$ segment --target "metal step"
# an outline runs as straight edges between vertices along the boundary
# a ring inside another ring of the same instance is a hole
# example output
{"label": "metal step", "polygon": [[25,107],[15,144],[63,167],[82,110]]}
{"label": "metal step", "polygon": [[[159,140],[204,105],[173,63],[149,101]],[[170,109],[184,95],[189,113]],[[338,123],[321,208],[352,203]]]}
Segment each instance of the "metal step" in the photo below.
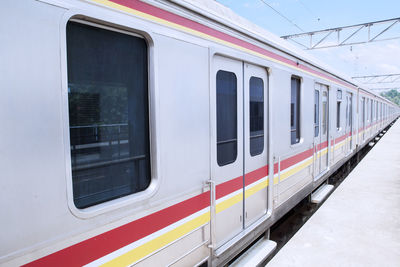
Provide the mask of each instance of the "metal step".
{"label": "metal step", "polygon": [[370,141],[368,145],[371,147],[375,145],[375,143],[371,141],[371,143]]}
{"label": "metal step", "polygon": [[253,266],[257,266],[261,264],[275,249],[277,245],[277,243],[271,240],[263,238],[257,242],[245,252],[230,265],[228,266],[232,267]]}
{"label": "metal step", "polygon": [[333,189],[334,187],[333,185],[325,184],[324,184],[313,193],[311,195],[311,202],[317,204],[322,202]]}

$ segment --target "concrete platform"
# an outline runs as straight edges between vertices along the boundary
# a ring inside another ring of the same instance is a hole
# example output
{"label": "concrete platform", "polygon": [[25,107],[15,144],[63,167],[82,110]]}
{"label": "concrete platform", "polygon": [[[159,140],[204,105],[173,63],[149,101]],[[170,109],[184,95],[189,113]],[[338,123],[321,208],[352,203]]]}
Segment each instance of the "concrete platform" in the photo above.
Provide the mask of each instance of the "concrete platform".
{"label": "concrete platform", "polygon": [[382,138],[345,180],[320,208],[267,265],[268,267],[283,266],[400,266],[400,119],[393,126]]}

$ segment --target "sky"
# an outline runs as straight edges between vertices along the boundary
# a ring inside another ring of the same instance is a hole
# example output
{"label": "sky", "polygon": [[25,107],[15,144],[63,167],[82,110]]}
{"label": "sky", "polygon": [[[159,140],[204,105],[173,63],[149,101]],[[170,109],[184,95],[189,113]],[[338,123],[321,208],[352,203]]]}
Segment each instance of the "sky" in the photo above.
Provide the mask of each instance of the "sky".
{"label": "sky", "polygon": [[[281,36],[325,29],[395,18],[400,17],[400,0],[366,0],[362,1],[356,0],[337,0],[333,1],[321,0],[216,0],[220,3],[228,7],[241,16],[275,34]],[[384,74],[400,73],[400,39],[388,41],[374,42],[366,44],[313,50],[306,51],[316,58],[342,73],[352,76],[377,75]],[[391,36],[400,36],[400,22],[386,33]],[[400,87],[400,82],[392,84],[370,85],[374,87]],[[265,1],[289,20],[284,19],[261,1]]]}

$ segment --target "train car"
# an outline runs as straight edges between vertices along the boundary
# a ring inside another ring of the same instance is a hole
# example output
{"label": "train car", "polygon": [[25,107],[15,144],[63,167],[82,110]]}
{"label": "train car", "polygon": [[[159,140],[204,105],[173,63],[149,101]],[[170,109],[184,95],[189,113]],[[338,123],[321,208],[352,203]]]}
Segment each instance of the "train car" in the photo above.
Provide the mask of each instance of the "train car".
{"label": "train car", "polygon": [[266,31],[246,21],[215,1],[155,0],[4,0],[1,7],[0,78],[2,89],[0,100],[0,122],[2,126],[0,142],[0,202],[2,232],[0,242],[0,266],[224,266],[262,235],[267,237],[270,227],[286,213],[325,182],[332,173],[399,116],[399,107],[325,66]]}

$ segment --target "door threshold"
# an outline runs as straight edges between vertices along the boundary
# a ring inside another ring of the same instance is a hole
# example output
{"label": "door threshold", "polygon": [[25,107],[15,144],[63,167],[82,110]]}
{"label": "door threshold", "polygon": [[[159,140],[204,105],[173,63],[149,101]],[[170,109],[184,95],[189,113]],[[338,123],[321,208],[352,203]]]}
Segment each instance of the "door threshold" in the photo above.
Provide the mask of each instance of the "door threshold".
{"label": "door threshold", "polygon": [[328,167],[327,169],[322,172],[323,173],[317,174],[319,175],[315,177],[314,180],[315,181],[317,181],[321,178],[327,173],[328,173],[330,169]]}
{"label": "door threshold", "polygon": [[252,231],[265,221],[269,219],[272,215],[267,213],[256,221],[243,230],[224,244],[219,247],[215,250],[215,256],[218,257],[228,250],[232,248],[237,244],[246,236],[252,233]]}

